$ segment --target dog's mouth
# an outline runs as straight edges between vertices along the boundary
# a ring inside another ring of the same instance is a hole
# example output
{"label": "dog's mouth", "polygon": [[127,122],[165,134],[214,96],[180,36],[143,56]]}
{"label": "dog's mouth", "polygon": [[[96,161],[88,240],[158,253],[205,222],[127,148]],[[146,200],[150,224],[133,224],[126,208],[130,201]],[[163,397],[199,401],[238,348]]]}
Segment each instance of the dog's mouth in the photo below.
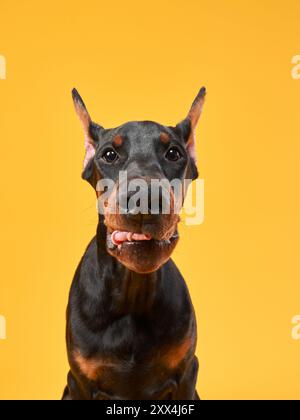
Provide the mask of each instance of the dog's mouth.
{"label": "dog's mouth", "polygon": [[166,246],[171,245],[171,243],[179,239],[179,234],[176,228],[176,231],[166,239],[159,240],[154,238],[149,234],[131,232],[127,231],[115,230],[108,234],[108,245],[110,250],[116,249],[121,250],[123,246],[137,245],[141,245],[145,244],[152,245],[157,244],[155,245]]}
{"label": "dog's mouth", "polygon": [[123,230],[114,230],[108,231],[107,238],[107,244],[108,252],[117,259],[124,265],[131,270],[140,273],[149,273],[155,271],[167,262],[176,246],[179,239],[178,231],[176,226],[175,231],[166,238],[162,239],[158,239],[153,237],[149,234],[131,232]]}
{"label": "dog's mouth", "polygon": [[121,245],[127,242],[127,243],[138,242],[147,241],[151,241],[153,238],[149,235],[138,233],[129,232],[121,231],[114,231],[111,235],[111,239],[112,243],[116,246],[123,246]]}

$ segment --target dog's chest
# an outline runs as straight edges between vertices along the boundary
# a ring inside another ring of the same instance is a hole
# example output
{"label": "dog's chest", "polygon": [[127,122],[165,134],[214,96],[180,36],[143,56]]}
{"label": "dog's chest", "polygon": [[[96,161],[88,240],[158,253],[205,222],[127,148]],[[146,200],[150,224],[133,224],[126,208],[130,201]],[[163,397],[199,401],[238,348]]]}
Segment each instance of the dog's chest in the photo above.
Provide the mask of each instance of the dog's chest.
{"label": "dog's chest", "polygon": [[136,325],[135,321],[130,318],[114,324],[104,331],[99,339],[98,345],[99,350],[92,355],[87,357],[80,347],[75,348],[73,352],[73,361],[77,370],[86,378],[93,383],[98,384],[101,389],[108,387],[116,393],[115,389],[116,383],[118,388],[125,387],[131,383],[135,386],[138,384],[144,389],[144,382],[150,376],[157,384],[163,383],[173,376],[175,372],[179,372],[184,365],[186,360],[193,356],[195,348],[195,339],[192,328],[186,328],[186,330],[181,336],[173,337],[169,334],[164,341],[161,334],[165,332],[163,331],[159,334],[152,330],[147,323],[140,320],[140,324]]}
{"label": "dog's chest", "polygon": [[103,355],[96,355],[92,357],[85,357],[79,350],[75,350],[73,354],[74,361],[81,372],[85,376],[90,380],[95,381],[105,373],[129,373],[134,371],[137,369],[148,370],[157,365],[166,370],[172,371],[177,368],[186,357],[190,354],[193,347],[193,341],[191,337],[187,337],[179,343],[172,346],[165,346],[157,349],[156,355],[154,352],[147,352],[144,356],[139,354],[137,359],[134,354],[127,357],[119,358],[115,356],[110,357]]}
{"label": "dog's chest", "polygon": [[74,354],[74,361],[78,370],[88,380],[92,394],[92,399],[136,399],[170,399],[164,395],[173,395],[177,388],[177,383],[176,378],[181,377],[185,369],[187,361],[191,359],[194,353],[194,346],[191,337],[187,337],[181,342],[175,345],[158,348],[156,352],[147,352],[143,355],[137,357],[133,354],[130,356],[120,358],[115,356],[110,357],[98,355],[94,357],[86,358],[78,350]]}

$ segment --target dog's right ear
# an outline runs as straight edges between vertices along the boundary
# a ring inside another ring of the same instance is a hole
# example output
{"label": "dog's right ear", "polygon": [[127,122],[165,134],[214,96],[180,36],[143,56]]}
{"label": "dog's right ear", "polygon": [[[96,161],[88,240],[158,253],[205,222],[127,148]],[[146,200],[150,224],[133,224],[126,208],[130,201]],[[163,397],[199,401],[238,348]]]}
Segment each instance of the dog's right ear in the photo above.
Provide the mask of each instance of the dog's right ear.
{"label": "dog's right ear", "polygon": [[89,165],[95,154],[99,139],[98,135],[103,128],[92,122],[91,118],[83,101],[77,90],[73,88],[72,95],[74,104],[76,112],[81,122],[84,131],[85,143],[85,153],[86,151],[84,162],[84,172]]}

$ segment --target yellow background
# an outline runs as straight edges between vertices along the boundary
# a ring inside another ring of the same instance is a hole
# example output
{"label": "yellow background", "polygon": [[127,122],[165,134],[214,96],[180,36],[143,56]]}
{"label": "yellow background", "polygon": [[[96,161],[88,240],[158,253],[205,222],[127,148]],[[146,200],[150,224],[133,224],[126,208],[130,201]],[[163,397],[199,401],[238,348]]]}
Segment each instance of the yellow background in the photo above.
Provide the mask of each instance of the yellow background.
{"label": "yellow background", "polygon": [[206,219],[202,226],[181,228],[182,240],[174,256],[189,285],[197,313],[199,328],[198,354],[201,365],[198,388],[203,399],[300,398],[300,342],[291,339],[292,317],[300,313],[299,254],[300,223],[299,178],[299,110],[300,82],[291,78],[292,57],[300,53],[300,0],[222,0],[149,1],[55,0],[44,2],[36,0],[0,0],[0,53],[7,58],[7,81],[0,80],[1,198],[0,215],[1,231],[0,312],[7,320],[7,341],[0,341],[0,399],[60,399],[68,370],[64,340],[65,314],[69,289],[74,271],[96,227],[95,199],[91,188],[80,179],[83,156],[83,135],[72,106],[70,91],[73,86],[78,87],[95,121],[109,128],[131,119],[152,119],[167,124],[175,124],[185,116],[199,88],[206,84],[208,98],[198,133],[199,168],[206,183]]}

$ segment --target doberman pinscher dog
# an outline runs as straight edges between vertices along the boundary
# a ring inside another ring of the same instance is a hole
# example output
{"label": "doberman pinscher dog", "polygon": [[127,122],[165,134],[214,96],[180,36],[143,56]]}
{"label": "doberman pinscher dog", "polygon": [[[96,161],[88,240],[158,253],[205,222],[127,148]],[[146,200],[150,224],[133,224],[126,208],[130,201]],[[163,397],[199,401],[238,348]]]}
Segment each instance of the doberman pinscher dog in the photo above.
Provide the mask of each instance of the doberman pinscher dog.
{"label": "doberman pinscher dog", "polygon": [[[196,161],[195,130],[201,114],[207,90],[201,88],[186,118],[175,127],[165,126],[151,121],[130,122],[113,129],[106,129],[92,121],[83,100],[75,89],[72,93],[76,111],[84,128],[86,154],[84,164],[83,178],[91,184],[101,203],[103,192],[96,186],[104,179],[113,180],[115,187],[103,204],[104,211],[99,213],[99,222],[96,236],[89,245],[77,270],[71,289],[67,313],[67,347],[70,370],[63,400],[199,400],[196,388],[198,361],[195,355],[197,332],[195,313],[185,281],[170,257],[179,240],[178,228],[179,214],[175,210],[175,195],[170,191],[170,214],[163,214],[160,203],[158,212],[145,214],[129,209],[130,193],[121,202],[126,211],[120,211],[121,206],[119,173],[125,171],[129,180],[135,179],[142,180],[149,187],[151,180],[195,180],[198,176]],[[114,212],[112,202],[117,202]],[[161,200],[164,193],[158,195]]]}

